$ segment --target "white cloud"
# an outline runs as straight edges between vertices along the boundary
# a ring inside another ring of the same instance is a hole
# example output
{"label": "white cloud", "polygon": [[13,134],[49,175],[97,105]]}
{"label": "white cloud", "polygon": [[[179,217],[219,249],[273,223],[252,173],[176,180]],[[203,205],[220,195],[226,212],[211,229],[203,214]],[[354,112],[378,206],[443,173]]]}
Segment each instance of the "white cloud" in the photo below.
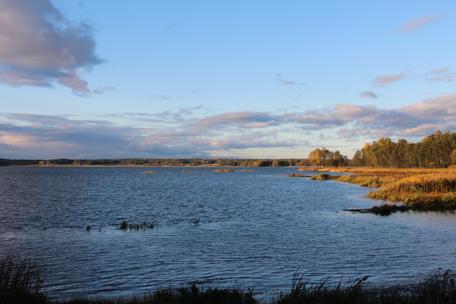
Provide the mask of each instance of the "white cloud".
{"label": "white cloud", "polygon": [[49,0],[0,0],[0,81],[10,86],[52,86],[57,83],[70,88],[77,94],[83,95],[90,92],[87,82],[80,75],[81,70],[92,67],[102,61],[95,55],[95,41],[90,27],[85,24],[74,24],[65,19]]}

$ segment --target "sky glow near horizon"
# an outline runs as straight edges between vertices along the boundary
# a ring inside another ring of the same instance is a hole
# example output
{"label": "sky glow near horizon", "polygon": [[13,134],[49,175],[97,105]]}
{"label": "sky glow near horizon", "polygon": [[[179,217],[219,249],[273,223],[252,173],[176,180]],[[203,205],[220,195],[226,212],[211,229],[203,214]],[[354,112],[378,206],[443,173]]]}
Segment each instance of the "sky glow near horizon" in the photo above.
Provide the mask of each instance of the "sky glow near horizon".
{"label": "sky glow near horizon", "polygon": [[383,136],[416,140],[439,129],[445,131],[456,131],[456,3],[449,1],[428,2],[406,1],[281,1],[137,1],[127,6],[123,1],[0,0],[0,158],[63,158],[189,157],[280,158],[302,158],[318,146],[339,150],[350,157],[362,145]]}

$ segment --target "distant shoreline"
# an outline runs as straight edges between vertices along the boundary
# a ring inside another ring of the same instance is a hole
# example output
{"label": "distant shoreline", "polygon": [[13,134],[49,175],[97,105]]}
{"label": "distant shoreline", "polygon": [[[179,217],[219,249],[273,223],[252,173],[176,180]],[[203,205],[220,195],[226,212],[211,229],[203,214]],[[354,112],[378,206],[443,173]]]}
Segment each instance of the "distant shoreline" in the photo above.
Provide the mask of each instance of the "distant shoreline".
{"label": "distant shoreline", "polygon": [[202,159],[198,158],[180,159],[159,159],[145,158],[143,159],[62,159],[40,160],[22,160],[0,159],[0,166],[30,166],[51,167],[60,166],[71,167],[108,167],[284,167],[309,166],[308,159]]}

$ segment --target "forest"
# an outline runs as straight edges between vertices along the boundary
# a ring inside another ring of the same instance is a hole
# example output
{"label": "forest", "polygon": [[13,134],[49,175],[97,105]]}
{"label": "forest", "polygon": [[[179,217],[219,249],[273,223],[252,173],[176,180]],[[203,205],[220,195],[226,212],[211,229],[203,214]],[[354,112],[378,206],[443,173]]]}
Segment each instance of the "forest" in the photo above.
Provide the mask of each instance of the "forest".
{"label": "forest", "polygon": [[399,168],[445,168],[456,164],[456,132],[446,132],[436,131],[435,133],[422,139],[421,141],[415,143],[409,142],[404,139],[400,139],[396,142],[388,138],[382,138],[371,143],[365,144],[363,148],[357,151],[351,161],[352,166],[382,167]]}
{"label": "forest", "polygon": [[389,168],[445,168],[456,165],[456,133],[436,131],[434,134],[427,136],[418,142],[409,142],[405,139],[401,139],[394,141],[390,138],[381,138],[371,143],[366,143],[363,148],[357,151],[351,160],[337,151],[334,152],[324,148],[315,149],[309,153],[308,163],[313,166],[329,166],[340,167],[345,166],[366,167]]}

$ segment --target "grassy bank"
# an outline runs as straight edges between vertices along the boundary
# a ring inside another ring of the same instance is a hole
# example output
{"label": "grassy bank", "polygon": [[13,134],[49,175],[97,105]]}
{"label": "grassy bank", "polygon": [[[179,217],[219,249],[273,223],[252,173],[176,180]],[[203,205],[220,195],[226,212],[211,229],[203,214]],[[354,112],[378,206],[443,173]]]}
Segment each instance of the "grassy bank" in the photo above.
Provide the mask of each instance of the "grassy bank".
{"label": "grassy bank", "polygon": [[437,169],[415,168],[396,168],[313,168],[317,171],[328,172],[339,172],[350,173],[349,175],[337,176],[332,176],[325,173],[313,176],[312,179],[317,180],[336,180],[342,182],[352,183],[365,187],[379,188],[368,193],[369,198],[388,201],[389,203],[381,206],[377,206],[369,209],[355,210],[350,211],[367,212],[383,215],[388,215],[395,212],[418,211],[432,211],[447,212],[456,210],[456,168]]}
{"label": "grassy bank", "polygon": [[142,297],[123,299],[101,299],[97,300],[81,299],[76,299],[65,301],[51,301],[41,290],[42,281],[40,272],[30,263],[7,258],[0,260],[0,303],[5,304],[96,304],[109,304],[113,303],[124,304],[257,304],[296,304],[300,303],[331,304],[369,304],[418,303],[437,304],[456,303],[456,287],[453,273],[449,272],[439,273],[416,284],[392,287],[372,288],[368,286],[368,278],[364,277],[347,282],[333,284],[322,281],[313,283],[305,280],[303,276],[297,273],[292,277],[290,290],[277,294],[270,300],[262,302],[255,298],[253,290],[205,288],[193,284],[185,288],[173,289],[160,289]]}

